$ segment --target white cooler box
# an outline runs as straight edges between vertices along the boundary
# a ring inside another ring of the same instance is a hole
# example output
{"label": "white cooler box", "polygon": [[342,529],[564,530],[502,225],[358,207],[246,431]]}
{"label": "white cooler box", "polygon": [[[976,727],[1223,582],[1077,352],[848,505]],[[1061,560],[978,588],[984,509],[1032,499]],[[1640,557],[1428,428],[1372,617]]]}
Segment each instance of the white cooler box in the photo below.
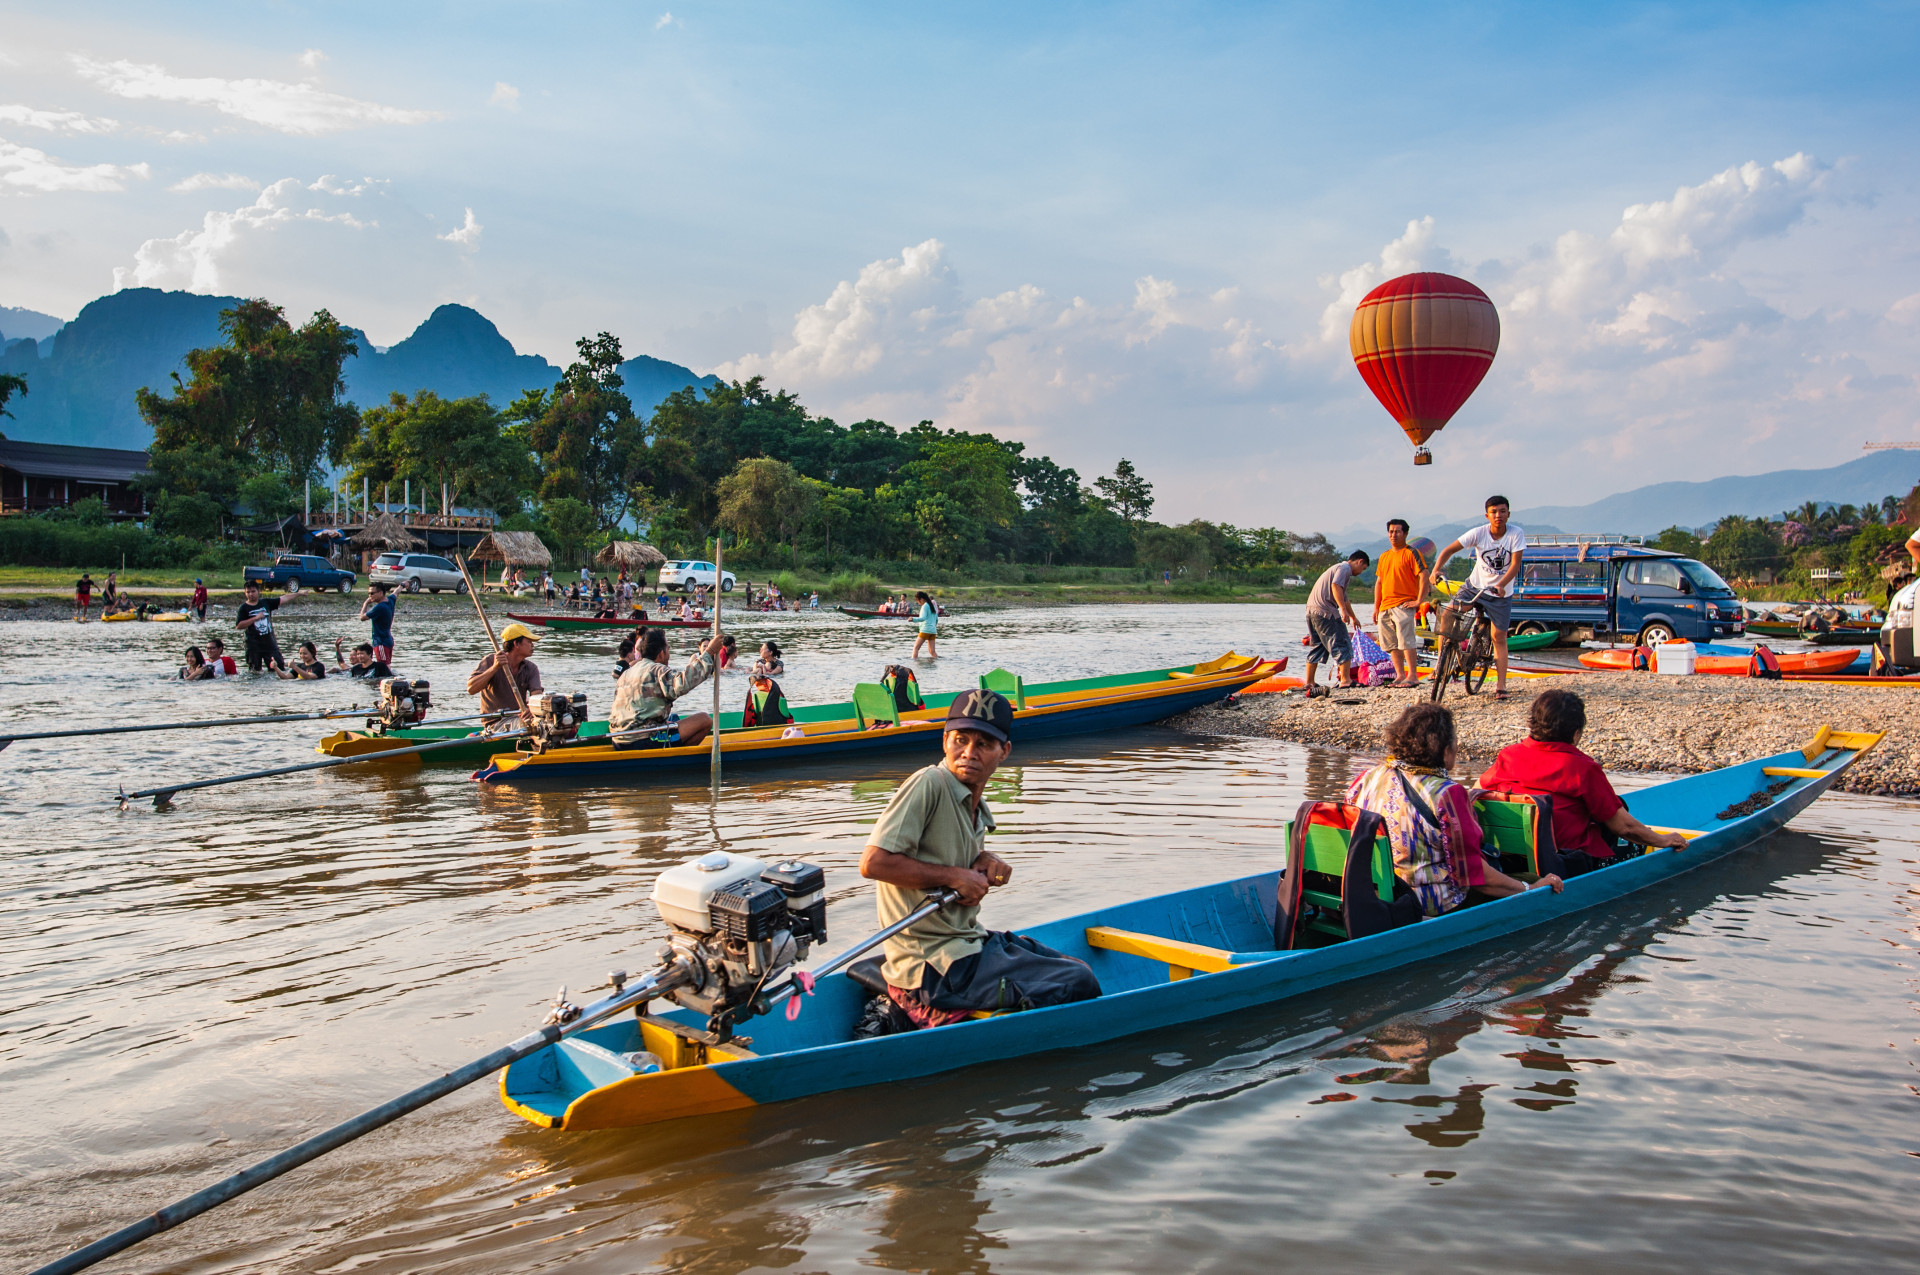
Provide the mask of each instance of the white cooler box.
{"label": "white cooler box", "polygon": [[1654,649],[1655,659],[1655,671],[1660,674],[1673,675],[1693,675],[1696,671],[1696,646],[1690,642],[1671,642],[1657,645]]}

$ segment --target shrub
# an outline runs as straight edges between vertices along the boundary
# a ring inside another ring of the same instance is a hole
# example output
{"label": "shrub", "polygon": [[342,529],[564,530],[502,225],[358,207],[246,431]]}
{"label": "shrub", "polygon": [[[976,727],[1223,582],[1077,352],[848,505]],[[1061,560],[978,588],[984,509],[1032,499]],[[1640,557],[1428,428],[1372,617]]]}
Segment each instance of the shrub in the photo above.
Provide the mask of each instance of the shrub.
{"label": "shrub", "polygon": [[838,601],[868,603],[876,601],[884,591],[884,582],[874,575],[863,572],[842,572],[829,579],[825,589],[829,596]]}
{"label": "shrub", "polygon": [[123,558],[128,567],[153,568],[179,567],[188,564],[205,546],[185,536],[165,536],[133,524],[97,525],[35,517],[0,520],[0,562],[12,565],[91,568],[119,566]]}

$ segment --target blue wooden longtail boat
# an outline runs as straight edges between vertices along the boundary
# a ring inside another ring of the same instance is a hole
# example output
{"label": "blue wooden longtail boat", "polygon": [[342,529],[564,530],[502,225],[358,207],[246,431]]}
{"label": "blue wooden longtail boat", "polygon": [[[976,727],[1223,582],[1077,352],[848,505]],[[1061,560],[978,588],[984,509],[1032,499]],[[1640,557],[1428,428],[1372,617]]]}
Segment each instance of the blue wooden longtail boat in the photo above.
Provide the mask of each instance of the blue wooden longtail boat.
{"label": "blue wooden longtail boat", "polygon": [[[1567,882],[1563,894],[1540,889],[1359,937],[1342,937],[1328,917],[1364,915],[1362,882],[1370,872],[1382,898],[1390,894],[1380,877],[1382,845],[1353,847],[1337,827],[1316,825],[1308,811],[1332,803],[1309,803],[1287,833],[1295,877],[1279,869],[1109,907],[1029,929],[1033,938],[1090,963],[1104,990],[1096,1000],[988,1017],[937,1028],[856,1041],[851,1034],[869,992],[845,972],[824,977],[792,1022],[779,1013],[745,1020],[752,1037],[703,1044],[705,1017],[674,1006],[582,1031],[517,1061],[500,1076],[500,1095],[507,1108],[546,1129],[591,1130],[630,1127],[938,1073],[1021,1055],[1111,1040],[1244,1010],[1512,934],[1664,883],[1768,836],[1819,796],[1882,736],[1823,729],[1805,748],[1636,791],[1630,802],[1643,823],[1690,836],[1685,850],[1648,850]],[[1525,802],[1502,806],[1485,824],[1499,851],[1539,856],[1551,813]],[[1285,916],[1286,946],[1276,946],[1276,900],[1286,890],[1297,902]],[[661,1061],[661,1070],[637,1073],[630,1057],[640,1050]]]}
{"label": "blue wooden longtail boat", "polygon": [[[1016,737],[1023,741],[1121,729],[1155,722],[1223,699],[1273,674],[1284,663],[1229,653],[1214,660],[1178,668],[1028,687],[1012,674],[997,670],[982,681],[1003,692],[1013,701]],[[721,748],[726,766],[786,764],[880,752],[937,751],[952,693],[926,696],[924,709],[901,712],[879,684],[857,685],[852,703],[836,706],[843,715],[823,721],[809,713],[790,726],[722,731]],[[687,746],[618,746],[595,739],[543,752],[498,753],[473,778],[488,784],[517,784],[549,781],[626,783],[645,775],[709,767],[711,754],[708,742]]]}

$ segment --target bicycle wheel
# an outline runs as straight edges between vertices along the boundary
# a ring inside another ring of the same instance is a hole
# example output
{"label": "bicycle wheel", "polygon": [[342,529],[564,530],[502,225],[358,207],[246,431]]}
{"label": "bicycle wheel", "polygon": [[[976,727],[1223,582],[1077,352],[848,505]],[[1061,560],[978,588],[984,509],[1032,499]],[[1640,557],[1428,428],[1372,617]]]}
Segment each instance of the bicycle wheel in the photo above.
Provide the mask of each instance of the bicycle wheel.
{"label": "bicycle wheel", "polygon": [[1458,644],[1450,640],[1442,639],[1438,645],[1430,692],[1430,700],[1435,703],[1439,703],[1443,697],[1446,685],[1456,671]]}
{"label": "bicycle wheel", "polygon": [[1461,673],[1466,692],[1470,695],[1476,695],[1484,684],[1489,673],[1494,666],[1495,660],[1489,624],[1484,620],[1476,627],[1465,657]]}

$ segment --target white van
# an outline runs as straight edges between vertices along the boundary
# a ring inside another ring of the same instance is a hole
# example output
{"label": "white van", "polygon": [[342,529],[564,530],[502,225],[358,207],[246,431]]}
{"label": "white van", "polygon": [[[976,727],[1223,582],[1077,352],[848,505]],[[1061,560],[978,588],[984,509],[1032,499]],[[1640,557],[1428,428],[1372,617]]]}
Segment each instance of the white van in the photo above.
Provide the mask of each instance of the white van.
{"label": "white van", "polygon": [[383,583],[394,589],[416,594],[424,588],[433,594],[448,589],[465,594],[466,586],[457,564],[446,558],[428,554],[388,552],[379,555],[369,569],[370,581]]}

